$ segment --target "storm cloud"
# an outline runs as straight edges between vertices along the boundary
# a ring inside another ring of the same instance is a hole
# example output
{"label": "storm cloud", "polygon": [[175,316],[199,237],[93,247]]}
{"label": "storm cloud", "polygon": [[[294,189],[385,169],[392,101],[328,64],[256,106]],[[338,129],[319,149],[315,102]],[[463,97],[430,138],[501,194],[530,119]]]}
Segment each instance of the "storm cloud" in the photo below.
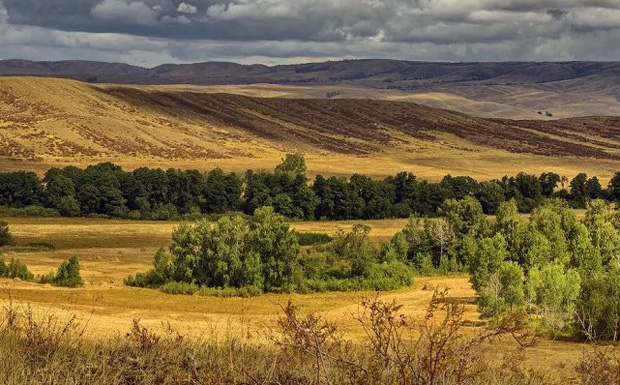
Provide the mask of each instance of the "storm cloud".
{"label": "storm cloud", "polygon": [[20,58],[36,60],[82,59],[126,62],[150,67],[166,62],[174,63],[221,60],[249,63],[289,63],[348,58],[389,58],[436,61],[577,60],[620,60],[620,0],[184,0],[0,0],[0,59]]}

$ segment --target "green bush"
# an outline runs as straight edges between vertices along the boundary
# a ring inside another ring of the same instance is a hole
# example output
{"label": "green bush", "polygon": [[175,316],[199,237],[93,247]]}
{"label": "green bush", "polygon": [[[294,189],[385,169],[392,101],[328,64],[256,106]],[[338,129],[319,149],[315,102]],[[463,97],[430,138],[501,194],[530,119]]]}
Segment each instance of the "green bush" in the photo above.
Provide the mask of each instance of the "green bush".
{"label": "green bush", "polygon": [[16,279],[20,279],[24,281],[29,281],[34,279],[34,275],[29,271],[26,265],[19,260],[11,259],[8,265],[6,265],[2,256],[0,254],[0,272],[3,272],[2,277]]}
{"label": "green bush", "polygon": [[176,282],[168,282],[162,285],[160,288],[161,291],[168,294],[181,295],[192,295],[198,292],[199,288],[196,284],[183,282]]}
{"label": "green bush", "polygon": [[78,258],[76,256],[72,256],[67,260],[62,262],[58,269],[54,282],[55,285],[59,286],[70,287],[74,287],[83,286],[84,282],[80,275],[80,267]]}
{"label": "green bush", "polygon": [[62,262],[59,266],[56,273],[52,272],[39,278],[39,282],[43,284],[52,284],[58,286],[69,287],[73,288],[76,287],[83,286],[84,282],[80,275],[80,267],[78,257],[73,256]]}
{"label": "green bush", "polygon": [[156,208],[151,215],[151,218],[155,220],[165,221],[170,220],[175,220],[179,219],[179,214],[176,206],[171,203],[167,203],[169,204],[162,205]]}
{"label": "green bush", "polygon": [[0,247],[10,245],[13,243],[13,239],[11,233],[10,234],[9,223],[0,221]]}
{"label": "green bush", "polygon": [[139,220],[142,219],[142,215],[140,211],[136,210],[131,210],[127,215],[127,219],[135,220]]}
{"label": "green bush", "polygon": [[229,297],[241,297],[246,298],[258,296],[264,292],[259,288],[255,286],[245,286],[240,288],[208,288],[204,287],[199,289],[195,294],[202,296],[209,296],[226,298]]}
{"label": "green bush", "polygon": [[332,237],[327,234],[321,233],[308,233],[293,231],[297,238],[300,246],[310,246],[324,244],[328,243],[332,241]]}
{"label": "green bush", "polygon": [[25,207],[19,208],[4,206],[0,206],[0,217],[60,217],[60,212],[55,209],[42,207],[42,206],[31,205]]}

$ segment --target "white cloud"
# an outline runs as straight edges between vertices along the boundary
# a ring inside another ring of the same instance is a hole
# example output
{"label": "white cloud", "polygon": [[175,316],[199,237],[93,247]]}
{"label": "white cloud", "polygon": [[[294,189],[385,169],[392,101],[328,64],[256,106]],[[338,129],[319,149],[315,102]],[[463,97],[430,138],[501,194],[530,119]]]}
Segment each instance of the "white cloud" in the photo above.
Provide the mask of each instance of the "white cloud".
{"label": "white cloud", "polygon": [[213,5],[207,9],[207,15],[213,19],[220,20],[260,20],[271,19],[294,18],[299,18],[303,16],[299,9],[304,7],[301,2],[278,0],[260,0],[250,1],[244,0],[238,3],[234,2],[226,4],[217,4]]}
{"label": "white cloud", "polygon": [[161,19],[163,23],[176,24],[190,24],[191,20],[187,18],[187,17],[183,15],[178,15],[180,16],[173,17],[166,15]]}
{"label": "white cloud", "polygon": [[102,2],[94,6],[91,10],[91,14],[96,18],[106,21],[120,22],[126,24],[147,25],[153,25],[157,24],[157,13],[154,9],[139,1],[107,0],[103,0]]}
{"label": "white cloud", "polygon": [[180,3],[177,10],[180,13],[192,14],[196,14],[198,10],[196,6],[186,3]]}

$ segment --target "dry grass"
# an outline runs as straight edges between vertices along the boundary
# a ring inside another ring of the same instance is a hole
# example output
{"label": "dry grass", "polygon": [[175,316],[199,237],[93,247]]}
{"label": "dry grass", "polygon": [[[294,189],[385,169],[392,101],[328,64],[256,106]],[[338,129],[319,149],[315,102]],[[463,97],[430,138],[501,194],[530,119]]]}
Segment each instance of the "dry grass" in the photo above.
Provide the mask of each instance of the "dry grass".
{"label": "dry grass", "polygon": [[[319,312],[352,339],[363,338],[363,331],[352,317],[358,310],[358,302],[369,293],[327,293],[307,295],[282,295],[270,294],[248,299],[168,295],[156,290],[123,287],[122,279],[128,275],[148,269],[156,249],[169,244],[169,235],[174,223],[73,218],[7,218],[19,243],[30,241],[50,242],[56,246],[56,251],[25,253],[8,253],[7,258],[15,257],[25,261],[35,274],[47,273],[70,255],[78,255],[82,264],[86,287],[79,289],[65,289],[31,283],[0,280],[0,302],[31,304],[34,310],[40,314],[54,313],[67,319],[75,314],[82,323],[87,323],[86,337],[96,339],[119,335],[127,330],[133,319],[140,318],[143,324],[159,332],[164,331],[162,322],[167,322],[184,334],[207,335],[216,331],[223,335],[233,336],[250,335],[259,340],[260,331],[267,327],[275,326],[280,312],[280,307],[290,299],[305,312]],[[466,277],[418,277],[412,287],[382,294],[381,299],[394,300],[403,305],[403,311],[416,320],[423,318],[434,288],[449,288],[451,296],[465,304],[466,333],[475,333],[480,322],[475,303],[475,294]],[[527,361],[558,370],[576,362],[583,350],[580,344],[557,341],[545,341],[528,351]],[[373,239],[380,242],[404,227],[405,220],[366,221],[373,229]],[[353,225],[353,221],[337,222],[300,222],[293,225],[300,231],[335,233],[338,228],[348,228]],[[493,355],[497,359],[517,346],[507,338]]]}
{"label": "dry grass", "polygon": [[[406,111],[394,104],[389,104],[378,113],[374,112],[374,104],[365,102],[358,108],[348,102],[338,106],[336,112],[322,105],[307,105],[303,102],[247,100],[232,96],[210,96],[154,94],[126,88],[114,91],[70,80],[0,77],[0,171],[29,169],[43,174],[50,166],[85,165],[103,161],[112,161],[130,169],[142,166],[210,169],[216,167],[242,172],[249,168],[273,168],[287,151],[301,151],[307,154],[310,174],[349,175],[357,172],[379,177],[410,170],[424,179],[437,180],[447,174],[472,176],[483,180],[523,171],[535,173],[553,171],[570,177],[581,171],[607,180],[620,166],[620,161],[605,158],[616,153],[618,144],[613,138],[600,138],[593,132],[587,132],[587,138],[575,139],[556,132],[532,139],[530,130],[495,127],[500,123],[488,121],[484,123],[445,112],[435,112],[438,116],[429,118],[426,109],[413,106]],[[299,96],[299,92],[311,98],[325,92],[323,88],[284,88],[271,94],[273,86],[249,86],[249,92],[238,86],[227,86],[219,90],[255,96]],[[442,93],[373,95],[384,91],[374,90],[370,97],[384,100],[427,102],[437,107],[450,108],[450,100],[463,98]],[[598,151],[597,146],[587,142],[596,139],[610,144],[604,151],[578,158],[572,155],[559,157],[552,152],[578,144],[569,151]],[[361,97],[368,90],[351,88],[342,95]],[[536,148],[547,137],[558,142]],[[218,102],[229,109],[218,116]],[[186,90],[179,86],[166,88],[166,92]],[[521,133],[508,140],[504,137],[516,130]],[[534,155],[528,151],[548,151],[548,155]],[[580,132],[582,126],[576,125],[568,130]],[[359,111],[361,116],[349,118],[352,111]],[[526,153],[507,152],[509,147]],[[435,138],[418,137],[421,132]],[[446,115],[437,127],[439,115]]]}

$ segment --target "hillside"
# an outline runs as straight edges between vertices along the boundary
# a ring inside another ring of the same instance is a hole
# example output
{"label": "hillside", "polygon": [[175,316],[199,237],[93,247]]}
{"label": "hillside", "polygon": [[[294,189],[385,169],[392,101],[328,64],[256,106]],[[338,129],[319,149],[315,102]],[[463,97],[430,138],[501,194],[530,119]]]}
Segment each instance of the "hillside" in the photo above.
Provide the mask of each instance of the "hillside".
{"label": "hillside", "polygon": [[407,102],[359,99],[311,100],[307,99],[262,98],[228,94],[215,94],[168,90],[148,90],[119,86],[98,86],[69,80],[22,77],[0,77],[0,169],[30,168],[41,171],[52,164],[82,164],[111,160],[129,167],[149,165],[208,168],[218,166],[240,170],[250,167],[270,167],[278,161],[283,152],[302,151],[314,160],[311,171],[338,174],[365,172],[375,175],[384,175],[407,168],[430,177],[450,173],[466,173],[481,177],[493,177],[522,170],[558,170],[571,174],[582,170],[605,177],[620,167],[620,118],[607,117],[566,119],[546,122],[531,120],[484,119]]}
{"label": "hillside", "polygon": [[177,88],[181,85],[196,92],[254,93],[248,96],[264,96],[265,92],[292,98],[325,98],[329,94],[334,98],[351,98],[413,101],[434,107],[445,108],[481,117],[524,119],[545,119],[547,110],[556,118],[599,115],[620,115],[620,63],[609,62],[485,63],[437,63],[390,60],[350,60],[307,64],[270,66],[214,62],[176,65],[168,64],[150,69],[123,64],[81,61],[35,62],[20,60],[0,60],[0,75],[59,77],[98,83],[129,84],[165,88]]}

